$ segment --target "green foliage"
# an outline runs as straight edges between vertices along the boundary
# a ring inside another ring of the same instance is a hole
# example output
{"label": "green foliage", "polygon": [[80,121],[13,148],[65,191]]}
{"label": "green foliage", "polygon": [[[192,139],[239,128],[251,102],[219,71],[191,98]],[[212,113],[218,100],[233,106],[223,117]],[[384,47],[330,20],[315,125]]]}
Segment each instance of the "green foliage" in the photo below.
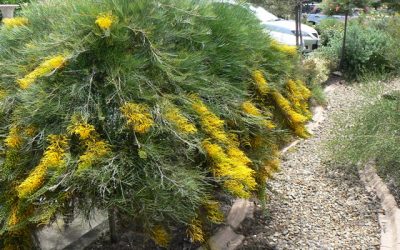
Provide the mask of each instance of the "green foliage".
{"label": "green foliage", "polygon": [[331,39],[334,37],[340,36],[343,32],[344,31],[344,27],[343,22],[337,19],[331,18],[327,18],[323,20],[315,27],[320,35],[320,42],[322,46],[327,46]]}
{"label": "green foliage", "polygon": [[28,3],[32,0],[0,0],[0,4],[17,4]]}
{"label": "green foliage", "polygon": [[303,68],[305,77],[305,81],[308,87],[312,92],[312,97],[318,105],[322,105],[326,104],[325,94],[324,94],[322,85],[328,80],[330,72],[329,62],[322,57],[319,52],[311,52],[303,61]]}
{"label": "green foliage", "polygon": [[399,12],[400,10],[400,2],[397,0],[382,0],[381,2],[387,5],[389,9],[395,10],[395,11]]}
{"label": "green foliage", "polygon": [[371,1],[372,0],[323,0],[322,5],[324,12],[328,15],[340,14],[344,14],[345,12],[350,11],[354,8],[364,8],[370,5]]}
{"label": "green foliage", "polygon": [[[2,153],[0,157],[0,190],[8,190],[0,193],[0,236],[15,242],[32,227],[48,223],[73,200],[77,211],[87,215],[95,208],[105,210],[111,207],[150,234],[155,231],[165,237],[164,230],[186,226],[204,210],[204,203],[222,190],[238,196],[247,197],[256,191],[255,178],[262,187],[266,178],[279,166],[267,163],[276,159],[278,146],[288,137],[290,129],[306,137],[304,124],[309,118],[307,107],[309,92],[299,81],[291,81],[291,88],[286,87],[288,80],[302,78],[298,65],[299,59],[294,48],[273,43],[250,11],[242,6],[189,0],[102,0],[54,0],[32,3],[21,11],[22,18],[11,20],[0,28],[0,116],[0,137]],[[153,235],[157,242],[166,242],[157,236]],[[247,111],[242,108],[247,101]]]}
{"label": "green foliage", "polygon": [[336,139],[330,144],[331,155],[335,157],[337,161],[347,163],[357,164],[358,163],[364,164],[371,160],[376,160],[380,171],[392,177],[400,184],[400,173],[399,169],[400,161],[400,154],[398,153],[400,140],[398,133],[400,130],[400,115],[399,111],[400,105],[400,92],[397,91],[382,95],[381,83],[376,82],[375,84],[366,86],[369,91],[365,91],[365,97],[364,106],[359,110],[352,110],[344,124],[344,120],[338,117],[338,125],[346,128],[343,130],[338,130],[336,134]]}
{"label": "green foliage", "polygon": [[[393,57],[393,53],[395,53],[395,41],[393,36],[384,30],[379,29],[375,27],[368,27],[368,24],[361,23],[357,21],[355,21],[350,24],[347,36],[344,64],[343,69],[348,78],[356,78],[367,72],[375,72],[379,73],[390,72],[397,69],[395,66],[398,62],[398,58]],[[333,32],[327,45],[320,50],[325,57],[336,65],[339,63],[339,59],[342,46],[342,34]]]}

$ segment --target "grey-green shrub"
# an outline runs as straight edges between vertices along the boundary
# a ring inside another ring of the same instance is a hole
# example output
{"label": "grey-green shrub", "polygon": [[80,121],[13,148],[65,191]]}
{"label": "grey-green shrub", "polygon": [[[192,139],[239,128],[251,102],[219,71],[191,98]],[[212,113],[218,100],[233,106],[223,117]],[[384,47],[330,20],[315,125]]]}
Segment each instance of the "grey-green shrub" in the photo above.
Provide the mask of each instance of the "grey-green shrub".
{"label": "grey-green shrub", "polygon": [[[393,61],[399,60],[391,57],[394,41],[392,37],[386,32],[373,27],[367,27],[366,25],[355,22],[350,25],[348,29],[343,70],[347,77],[354,79],[367,72],[390,72],[393,68]],[[326,47],[321,49],[324,56],[334,63],[338,65],[340,58],[343,38],[342,34],[335,34],[330,39]]]}
{"label": "grey-green shrub", "polygon": [[320,44],[323,46],[327,46],[330,40],[334,37],[342,35],[344,27],[343,22],[333,18],[329,18],[322,20],[316,27],[316,28],[320,35]]}

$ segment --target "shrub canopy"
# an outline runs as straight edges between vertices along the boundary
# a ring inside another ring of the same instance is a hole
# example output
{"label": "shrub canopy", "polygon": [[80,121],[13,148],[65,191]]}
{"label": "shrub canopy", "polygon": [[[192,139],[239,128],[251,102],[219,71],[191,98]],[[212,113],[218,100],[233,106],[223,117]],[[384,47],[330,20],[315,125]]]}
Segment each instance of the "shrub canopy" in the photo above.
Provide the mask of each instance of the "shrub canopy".
{"label": "shrub canopy", "polygon": [[256,18],[244,6],[185,0],[135,0],[54,0],[31,4],[22,10],[21,17],[5,20],[0,30],[0,117],[1,154],[0,163],[0,234],[5,240],[4,247],[29,245],[29,229],[50,223],[56,215],[62,213],[73,202],[76,211],[88,214],[95,209],[116,208],[120,214],[139,225],[160,245],[166,245],[171,225],[188,226],[189,236],[194,240],[202,241],[201,224],[209,222],[221,222],[221,216],[215,196],[216,191],[223,190],[235,196],[248,197],[257,190],[263,190],[265,181],[278,166],[278,148],[288,137],[288,130],[302,137],[309,136],[303,125],[311,117],[306,104],[311,92],[301,83],[296,49],[273,42],[263,31]]}

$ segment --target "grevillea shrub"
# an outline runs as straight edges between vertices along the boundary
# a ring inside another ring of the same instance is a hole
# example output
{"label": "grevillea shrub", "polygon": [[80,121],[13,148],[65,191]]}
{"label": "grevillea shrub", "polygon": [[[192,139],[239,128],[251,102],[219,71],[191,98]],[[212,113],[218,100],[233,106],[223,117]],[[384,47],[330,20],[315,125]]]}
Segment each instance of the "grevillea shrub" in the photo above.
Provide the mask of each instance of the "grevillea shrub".
{"label": "grevillea shrub", "polygon": [[258,192],[262,196],[266,180],[279,166],[279,148],[292,134],[304,137],[309,136],[304,125],[310,118],[308,107],[310,92],[303,84],[298,69],[298,56],[295,48],[272,43],[254,16],[245,7],[204,1],[174,0],[79,0],[53,0],[29,4],[21,13],[22,17],[5,21],[0,30],[0,117],[1,153],[0,164],[0,210],[2,249],[29,249],[32,230],[49,223],[57,216],[62,216],[73,203],[74,211],[88,215],[94,209],[115,209],[122,218],[126,218],[137,225],[161,246],[166,246],[175,229],[184,227],[193,241],[204,241],[203,226],[210,223],[220,223],[223,219],[215,193],[226,192],[234,196],[247,198]]}

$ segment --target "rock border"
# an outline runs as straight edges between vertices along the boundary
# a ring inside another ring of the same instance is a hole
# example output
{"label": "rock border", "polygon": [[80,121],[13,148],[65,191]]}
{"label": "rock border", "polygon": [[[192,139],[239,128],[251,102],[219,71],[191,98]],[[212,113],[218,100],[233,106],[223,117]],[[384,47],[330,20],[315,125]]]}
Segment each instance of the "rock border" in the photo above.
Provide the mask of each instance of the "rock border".
{"label": "rock border", "polygon": [[400,249],[400,210],[398,207],[394,197],[391,193],[385,182],[379,177],[376,171],[375,167],[373,163],[368,163],[364,168],[360,168],[359,172],[360,178],[369,192],[375,193],[380,200],[381,205],[383,212],[378,213],[379,222],[381,229],[381,242],[380,249],[384,250],[389,249]]}
{"label": "rock border", "polygon": [[63,248],[63,250],[81,250],[87,247],[97,240],[102,234],[106,233],[109,229],[109,225],[108,220],[105,220],[94,228],[83,235],[77,240],[75,241]]}

